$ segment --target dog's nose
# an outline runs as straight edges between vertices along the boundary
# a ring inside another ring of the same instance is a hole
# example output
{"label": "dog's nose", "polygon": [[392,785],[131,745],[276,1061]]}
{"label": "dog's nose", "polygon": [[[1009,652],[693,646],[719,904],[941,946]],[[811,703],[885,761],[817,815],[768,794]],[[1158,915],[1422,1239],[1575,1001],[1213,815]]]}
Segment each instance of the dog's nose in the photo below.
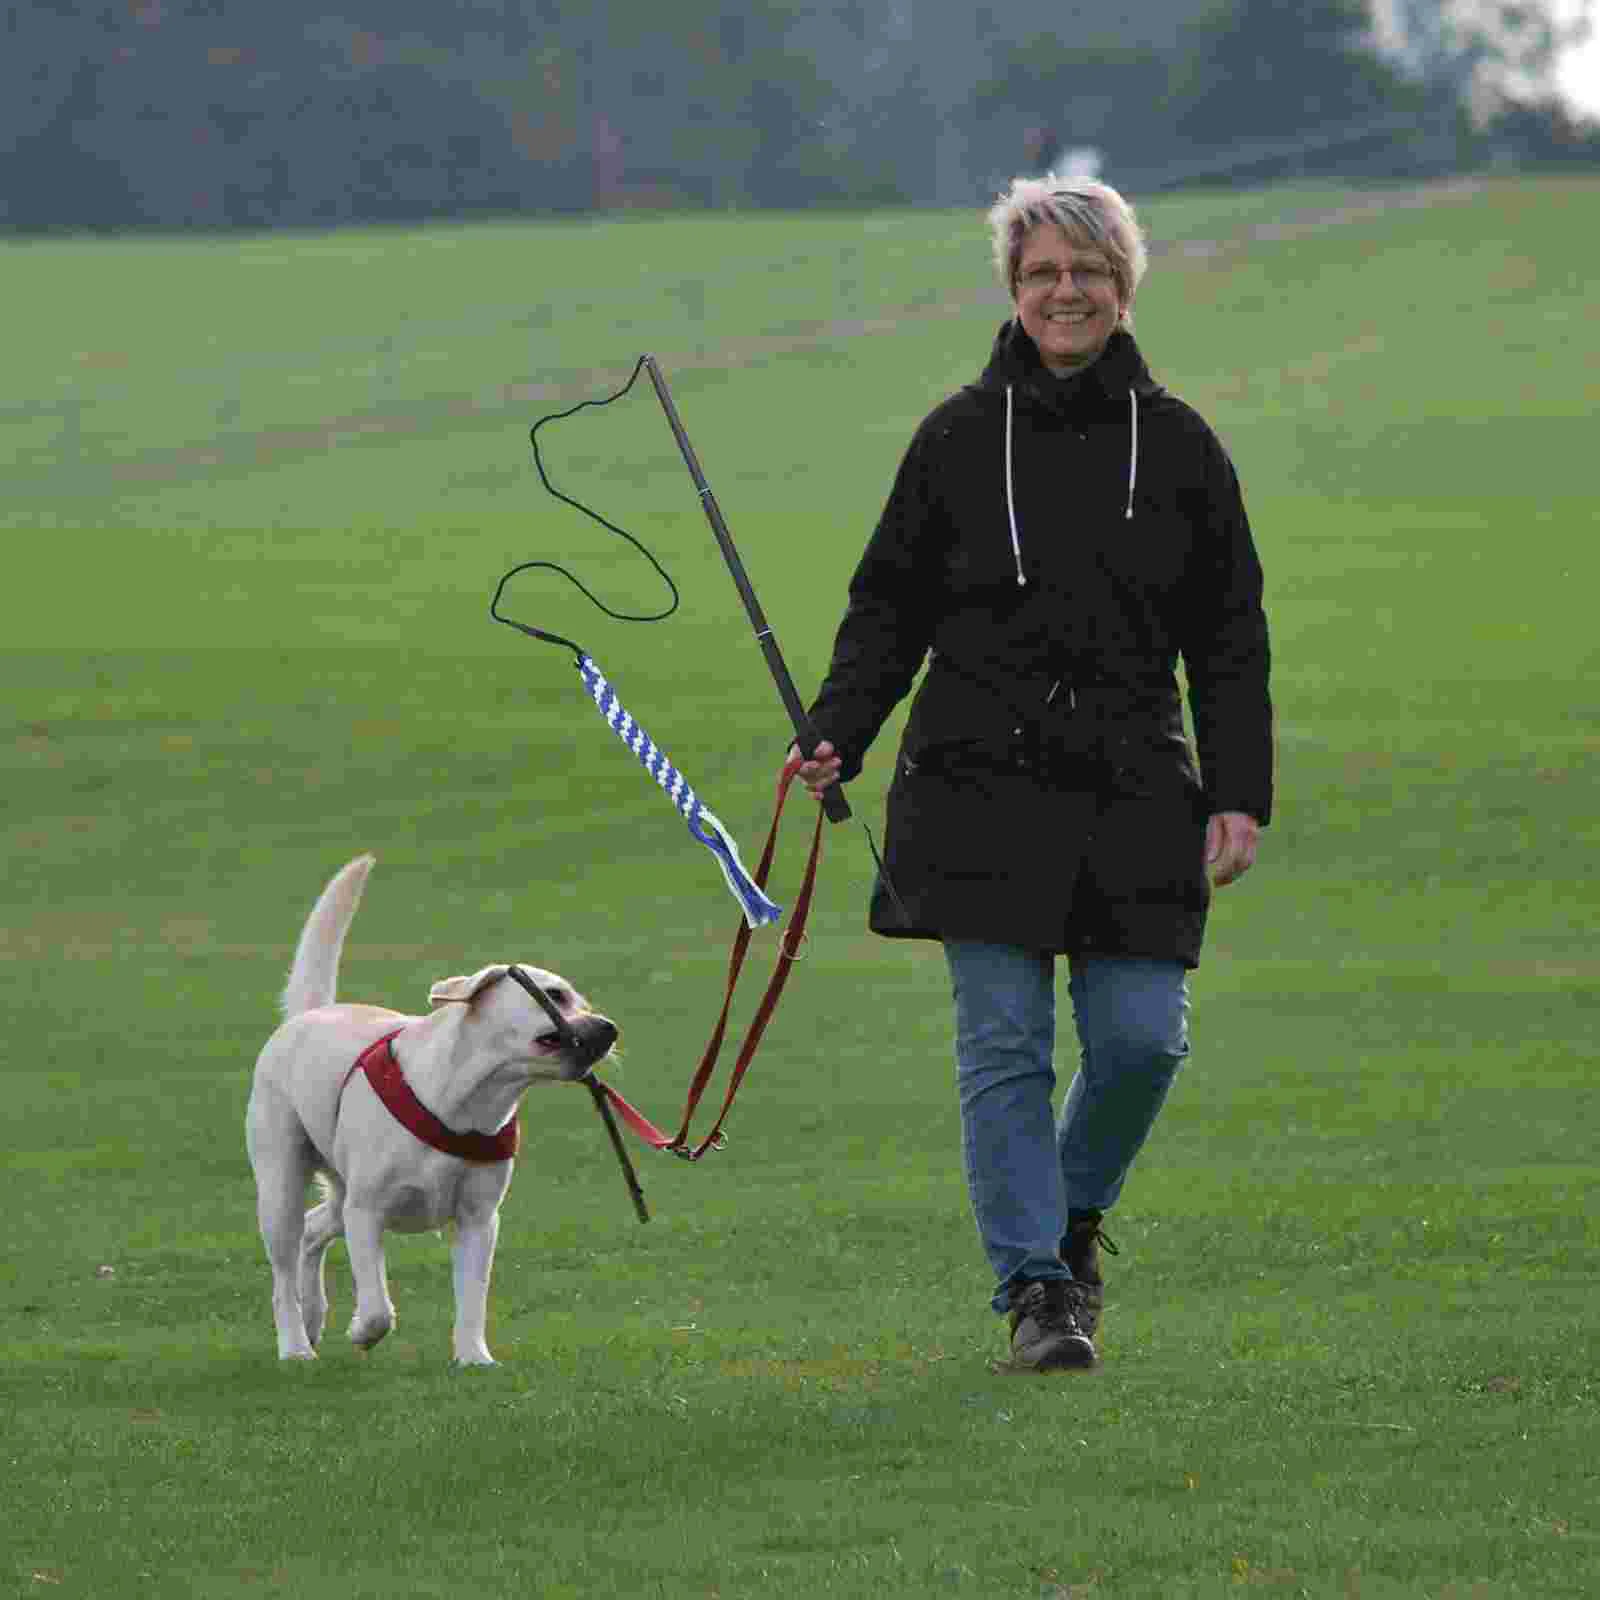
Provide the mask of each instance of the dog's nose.
{"label": "dog's nose", "polygon": [[609,1019],[598,1015],[591,1015],[579,1019],[574,1026],[579,1046],[578,1059],[581,1066],[586,1069],[602,1058],[610,1051],[618,1036],[618,1029]]}

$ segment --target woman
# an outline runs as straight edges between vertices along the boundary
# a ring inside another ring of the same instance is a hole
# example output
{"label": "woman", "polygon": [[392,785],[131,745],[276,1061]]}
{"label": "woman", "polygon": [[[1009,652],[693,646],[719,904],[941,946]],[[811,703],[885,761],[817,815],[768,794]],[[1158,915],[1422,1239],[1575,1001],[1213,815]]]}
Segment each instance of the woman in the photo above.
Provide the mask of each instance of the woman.
{"label": "woman", "polygon": [[[869,919],[880,935],[941,940],[954,983],[958,1083],[968,1190],[996,1283],[990,1305],[1009,1316],[1012,1364],[1032,1371],[1091,1365],[1103,1294],[1099,1231],[1187,1053],[1187,970],[1197,966],[1210,894],[1249,870],[1272,803],[1272,742],[1262,576],[1232,463],[1205,421],[1152,379],[1130,330],[1147,251],[1131,208],[1115,190],[1092,180],[1016,180],[989,213],[997,265],[1015,304],[980,379],[935,408],[913,436],[880,521],[855,572],[827,676],[810,714],[821,743],[799,774],[815,794],[854,777],[881,726],[927,660],[888,792],[885,856]],[[1082,1059],[1054,1122],[1054,960],[1064,953]],[[1182,658],[1200,764],[1187,742],[1175,669]]]}

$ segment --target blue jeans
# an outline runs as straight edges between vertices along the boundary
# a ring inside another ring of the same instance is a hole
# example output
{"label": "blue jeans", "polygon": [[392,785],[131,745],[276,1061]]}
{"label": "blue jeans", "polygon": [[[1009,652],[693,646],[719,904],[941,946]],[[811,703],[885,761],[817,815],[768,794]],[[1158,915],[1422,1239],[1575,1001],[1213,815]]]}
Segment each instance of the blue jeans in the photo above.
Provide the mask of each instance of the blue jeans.
{"label": "blue jeans", "polygon": [[1069,988],[1082,1056],[1057,1122],[1053,1116],[1055,1017],[1053,956],[1016,946],[949,940],[944,944],[955,992],[957,1074],[967,1181],[978,1228],[998,1283],[991,1305],[1004,1311],[1010,1285],[1021,1279],[1070,1277],[1057,1253],[1070,1209],[1107,1211],[1114,1204],[1187,1053],[1187,971],[1180,962],[1119,957],[1071,959]]}

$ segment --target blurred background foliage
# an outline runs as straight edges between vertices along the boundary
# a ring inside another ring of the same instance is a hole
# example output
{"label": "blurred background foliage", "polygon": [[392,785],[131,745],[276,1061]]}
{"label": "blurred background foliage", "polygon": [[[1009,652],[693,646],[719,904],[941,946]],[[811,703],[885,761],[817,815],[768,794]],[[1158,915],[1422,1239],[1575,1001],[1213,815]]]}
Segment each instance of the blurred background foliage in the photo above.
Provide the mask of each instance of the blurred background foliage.
{"label": "blurred background foliage", "polygon": [[1309,0],[1292,8],[1270,0],[1014,0],[1005,6],[869,0],[805,6],[786,0],[453,0],[280,0],[268,7],[237,0],[14,0],[0,8],[0,226],[12,230],[265,227],[649,208],[939,206],[981,202],[1016,172],[1039,170],[1073,151],[1095,151],[1110,179],[1141,193],[1225,178],[1257,183],[1290,177],[1414,178],[1471,167],[1600,164],[1600,125],[1569,108],[1554,89],[1557,52],[1585,27],[1591,5],[1570,0]]}

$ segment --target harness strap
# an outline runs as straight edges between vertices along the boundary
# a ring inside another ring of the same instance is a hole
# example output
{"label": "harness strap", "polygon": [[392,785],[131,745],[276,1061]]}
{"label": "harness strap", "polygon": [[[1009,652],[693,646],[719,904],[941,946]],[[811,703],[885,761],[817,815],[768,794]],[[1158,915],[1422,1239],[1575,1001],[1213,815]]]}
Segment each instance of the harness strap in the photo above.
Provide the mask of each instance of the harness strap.
{"label": "harness strap", "polygon": [[513,1158],[520,1144],[520,1121],[516,1115],[493,1135],[475,1131],[459,1132],[448,1127],[417,1098],[404,1076],[391,1044],[403,1027],[381,1037],[361,1052],[347,1074],[340,1093],[356,1073],[364,1071],[374,1092],[397,1121],[423,1143],[439,1151],[476,1163],[497,1163]]}
{"label": "harness strap", "polygon": [[[733,996],[751,938],[751,926],[742,922],[732,943],[725,996],[721,1012],[689,1088],[683,1118],[676,1134],[668,1135],[653,1124],[608,1083],[597,1079],[609,1103],[642,1141],[656,1149],[667,1151],[696,1162],[709,1150],[719,1148],[726,1142],[721,1128],[799,954],[813,895],[822,842],[823,811],[819,804],[813,838],[801,888],[782,933],[777,962],[736,1059],[721,1108],[713,1128],[696,1144],[690,1144],[689,1132],[691,1121],[717,1062],[724,1039]],[[784,804],[801,759],[797,755],[786,764],[778,784],[773,819],[753,881],[764,889],[773,858]]]}

